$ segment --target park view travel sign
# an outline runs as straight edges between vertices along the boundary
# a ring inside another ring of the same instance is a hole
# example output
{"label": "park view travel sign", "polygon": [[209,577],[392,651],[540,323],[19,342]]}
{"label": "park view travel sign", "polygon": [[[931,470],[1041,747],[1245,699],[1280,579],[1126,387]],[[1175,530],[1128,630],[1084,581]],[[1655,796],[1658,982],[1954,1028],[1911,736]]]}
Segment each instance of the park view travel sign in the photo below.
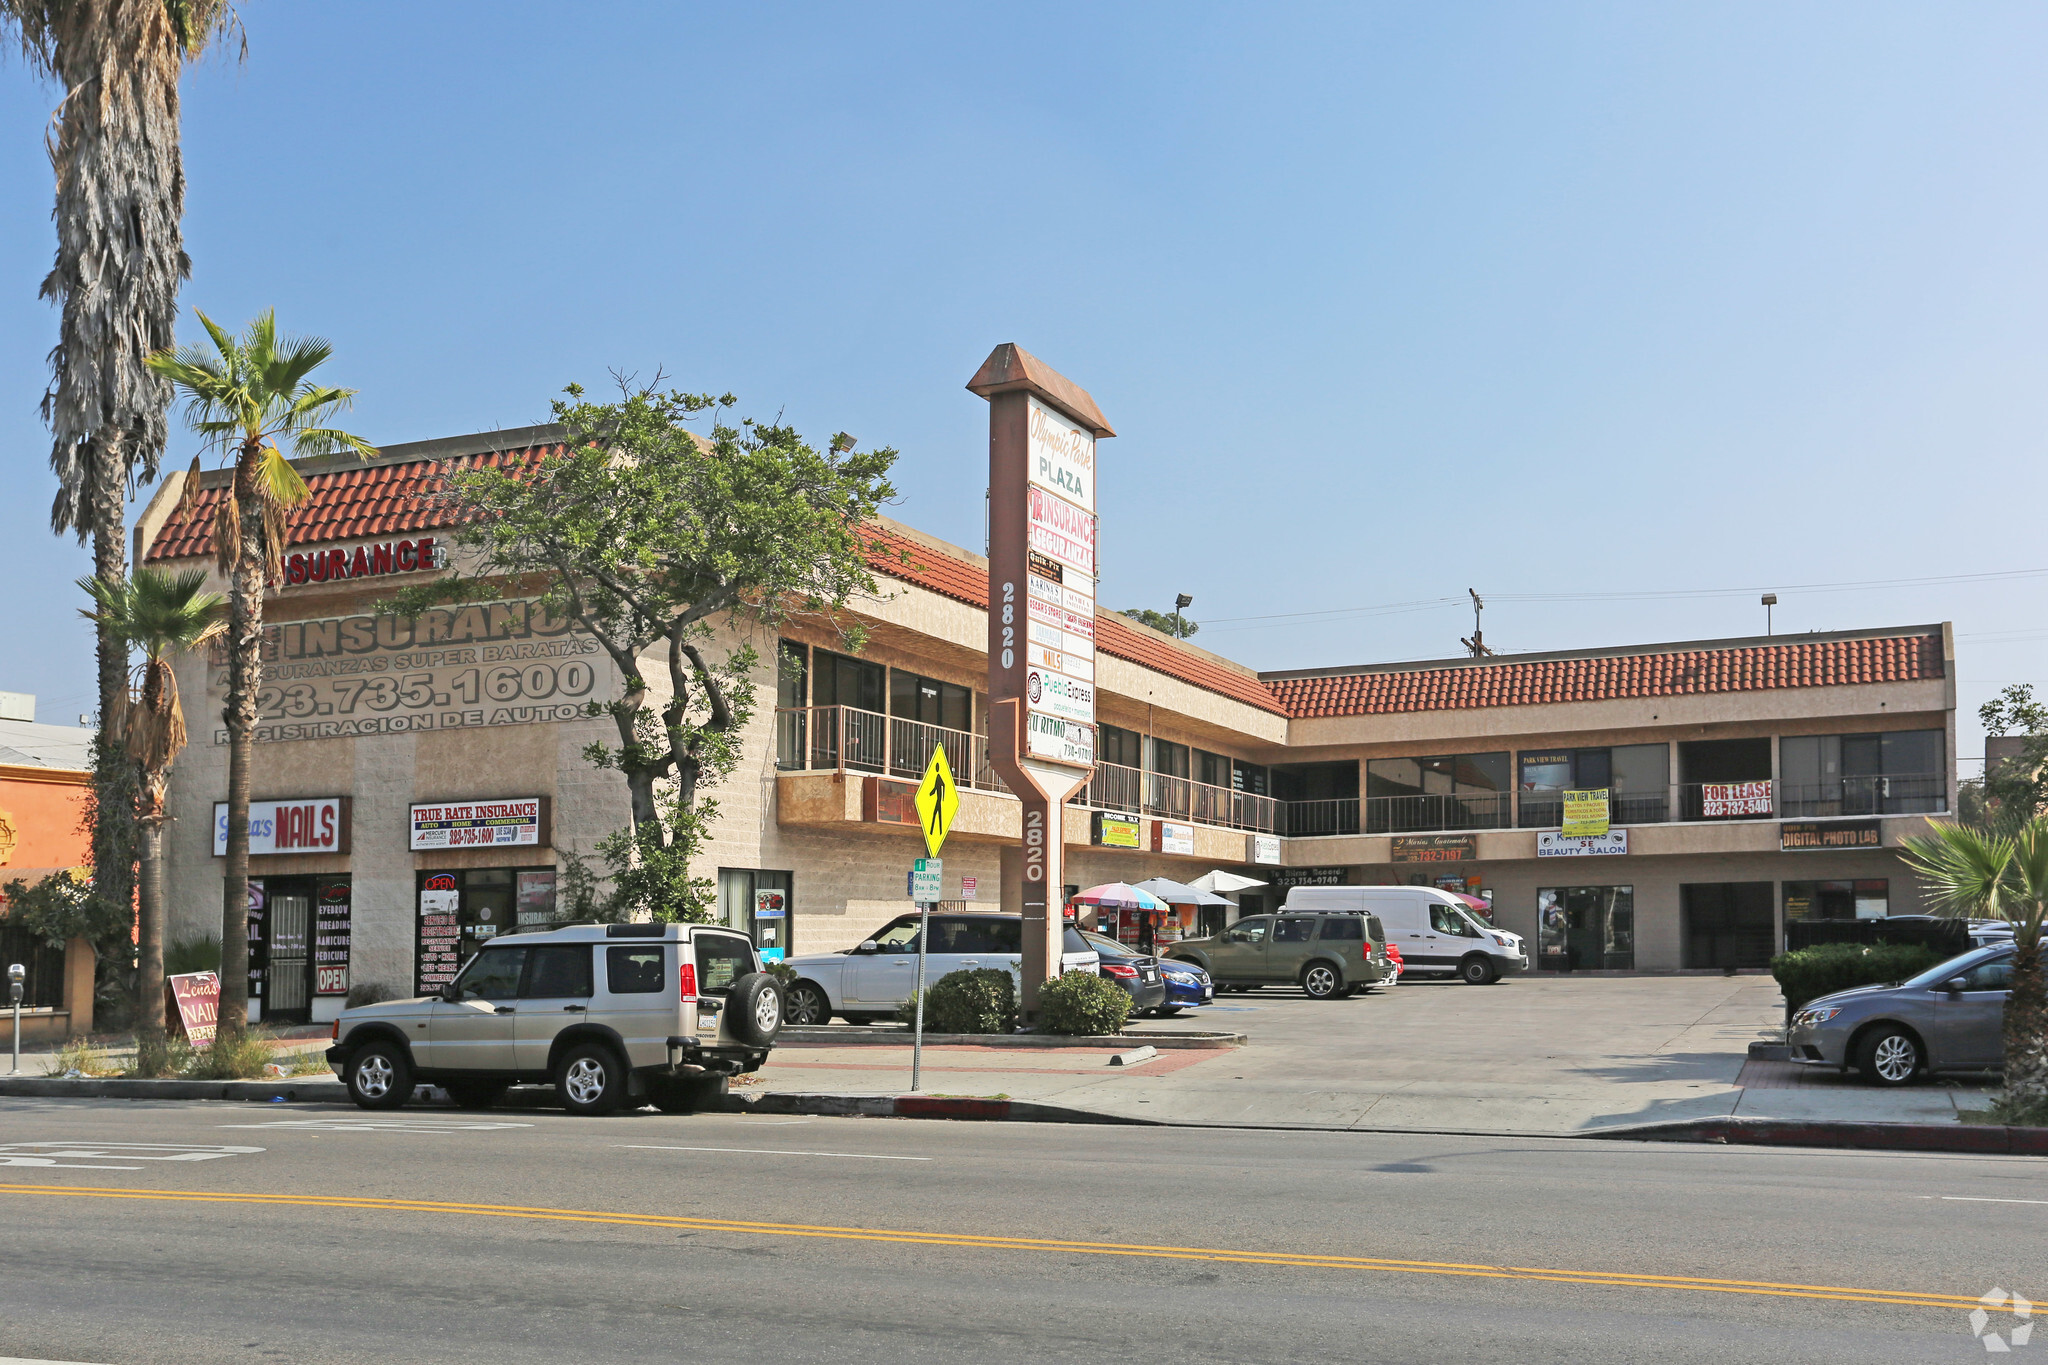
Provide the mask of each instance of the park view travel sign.
{"label": "park view travel sign", "polygon": [[1063,876],[1063,804],[1088,777],[1096,759],[1097,442],[1115,434],[1087,392],[1013,344],[996,347],[966,387],[990,403],[988,659],[991,763],[1022,805],[1021,847],[1004,860],[1003,904],[1020,908],[1024,921],[1022,980],[1026,1013],[1035,1011],[1038,986],[1056,970],[1062,950],[1059,908]]}

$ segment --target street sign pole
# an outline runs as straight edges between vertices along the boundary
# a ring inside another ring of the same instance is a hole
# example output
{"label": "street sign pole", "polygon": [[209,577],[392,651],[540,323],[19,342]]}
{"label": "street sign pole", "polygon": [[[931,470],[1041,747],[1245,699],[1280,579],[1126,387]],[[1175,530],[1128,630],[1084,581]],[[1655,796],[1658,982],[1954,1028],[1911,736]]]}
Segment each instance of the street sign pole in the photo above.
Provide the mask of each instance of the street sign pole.
{"label": "street sign pole", "polygon": [[910,1091],[915,1092],[921,1088],[921,1061],[930,914],[933,904],[943,898],[943,863],[938,855],[957,814],[960,803],[957,788],[942,745],[935,745],[914,800],[930,857],[915,862],[911,876],[910,892],[920,911],[913,1014],[913,1063]]}

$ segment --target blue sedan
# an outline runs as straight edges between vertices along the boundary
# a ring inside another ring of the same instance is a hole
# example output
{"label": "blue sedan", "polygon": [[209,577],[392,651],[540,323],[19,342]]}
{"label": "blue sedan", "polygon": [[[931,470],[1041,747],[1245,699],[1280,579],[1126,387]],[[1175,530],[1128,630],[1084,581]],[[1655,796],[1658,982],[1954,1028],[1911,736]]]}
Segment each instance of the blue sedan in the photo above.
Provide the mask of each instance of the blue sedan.
{"label": "blue sedan", "polygon": [[1213,982],[1206,970],[1195,963],[1173,959],[1160,959],[1160,970],[1167,989],[1165,1001],[1156,1011],[1159,1016],[1176,1015],[1183,1009],[1212,1003],[1214,996]]}

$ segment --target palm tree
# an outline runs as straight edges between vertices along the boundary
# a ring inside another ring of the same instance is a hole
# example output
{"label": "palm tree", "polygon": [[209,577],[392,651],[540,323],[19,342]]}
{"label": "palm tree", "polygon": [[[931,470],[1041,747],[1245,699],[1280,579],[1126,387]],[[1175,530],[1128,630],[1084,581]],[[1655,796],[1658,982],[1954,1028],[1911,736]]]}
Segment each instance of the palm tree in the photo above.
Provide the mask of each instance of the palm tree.
{"label": "palm tree", "polygon": [[2033,1113],[2032,1123],[2048,1117],[2048,983],[2044,983],[2041,949],[2044,917],[2048,917],[2048,817],[2038,817],[2002,832],[1949,822],[1934,822],[1931,835],[1906,838],[1904,860],[1921,878],[1938,910],[1945,915],[1996,918],[2012,923],[2016,948],[2011,987],[2003,1019],[2005,1094],[1999,1108],[2010,1117]]}
{"label": "palm tree", "polygon": [[168,772],[188,739],[173,664],[174,656],[201,648],[225,632],[221,595],[204,591],[204,569],[173,575],[142,569],[130,580],[111,586],[91,576],[77,581],[97,605],[80,613],[142,653],[138,689],[126,706],[125,743],[139,779],[138,819],[142,844],[136,996],[139,1073],[157,1075],[165,1065],[164,962],[166,911],[161,858]]}
{"label": "palm tree", "polygon": [[[279,338],[272,311],[265,311],[237,339],[199,312],[213,348],[193,345],[150,355],[147,366],[187,395],[186,423],[211,447],[232,456],[234,477],[216,509],[213,537],[217,566],[229,582],[228,669],[224,715],[229,737],[228,824],[222,926],[220,1028],[233,1035],[247,1027],[247,952],[248,804],[261,665],[260,651],[265,588],[281,585],[286,515],[309,496],[307,486],[277,444],[287,440],[298,457],[348,451],[369,459],[378,451],[359,436],[325,425],[333,414],[349,406],[356,391],[313,384],[308,375],[331,356],[332,348],[323,338]],[[197,501],[197,478],[188,483],[184,508],[188,515]]]}
{"label": "palm tree", "polygon": [[[32,71],[65,87],[47,143],[55,175],[58,251],[40,292],[61,306],[60,337],[49,357],[53,375],[41,411],[54,436],[50,461],[60,485],[51,513],[53,531],[93,541],[95,577],[111,587],[124,581],[127,567],[124,503],[132,480],[154,480],[164,445],[171,387],[147,370],[145,356],[171,342],[180,283],[190,274],[181,231],[184,185],[179,137],[179,79],[185,63],[239,27],[225,0],[0,0],[0,30],[17,38]],[[120,729],[127,702],[126,647],[102,625],[97,638],[101,734],[95,745],[93,852],[96,889],[118,905],[133,900],[133,771],[122,750]]]}

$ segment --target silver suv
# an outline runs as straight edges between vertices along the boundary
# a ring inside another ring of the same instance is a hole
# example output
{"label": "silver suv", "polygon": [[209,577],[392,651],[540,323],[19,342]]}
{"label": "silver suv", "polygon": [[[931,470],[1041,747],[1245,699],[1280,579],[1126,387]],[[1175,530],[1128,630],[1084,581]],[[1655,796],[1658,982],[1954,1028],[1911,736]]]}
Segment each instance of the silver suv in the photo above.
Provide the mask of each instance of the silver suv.
{"label": "silver suv", "polygon": [[762,971],[752,943],[735,932],[704,925],[645,923],[573,926],[537,933],[500,936],[475,955],[440,995],[345,1009],[326,1057],[359,1107],[396,1109],[421,1081],[442,1086],[464,1107],[489,1107],[514,1083],[553,1084],[559,1101],[573,1114],[599,1114],[650,1101],[665,1112],[688,1112],[732,1075],[758,1070],[773,1046],[784,1016],[782,987]]}

